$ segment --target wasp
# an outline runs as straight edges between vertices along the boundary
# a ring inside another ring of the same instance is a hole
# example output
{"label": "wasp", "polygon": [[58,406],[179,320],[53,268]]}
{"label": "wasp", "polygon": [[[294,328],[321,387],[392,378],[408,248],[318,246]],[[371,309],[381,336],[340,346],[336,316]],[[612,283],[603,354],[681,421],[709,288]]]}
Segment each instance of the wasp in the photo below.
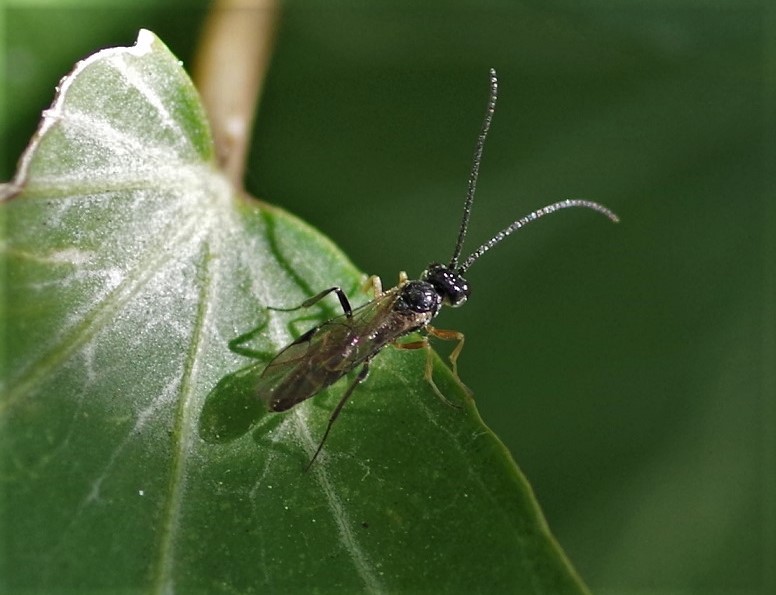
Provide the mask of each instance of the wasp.
{"label": "wasp", "polygon": [[[370,277],[375,298],[358,308],[352,308],[344,291],[339,286],[331,287],[308,299],[295,309],[270,308],[276,310],[291,311],[312,306],[333,292],[339,300],[343,314],[307,331],[279,352],[264,369],[256,385],[256,394],[271,412],[285,411],[314,396],[354,370],[359,369],[332,412],[318,447],[307,466],[307,470],[319,455],[335,421],[358,385],[367,379],[371,361],[388,344],[403,349],[424,349],[426,353],[425,378],[440,398],[449,403],[433,381],[433,354],[428,337],[458,341],[450,356],[453,373],[457,376],[457,360],[464,343],[464,335],[456,331],[437,329],[430,324],[444,306],[459,307],[468,300],[471,290],[464,274],[485,253],[520,228],[546,215],[571,207],[589,208],[618,223],[618,216],[603,205],[591,201],[576,199],[563,200],[543,207],[515,221],[492,237],[460,263],[460,257],[471,213],[484,145],[494,114],[498,92],[498,82],[495,70],[491,69],[489,98],[485,115],[476,143],[459,232],[452,257],[447,264],[431,263],[421,274],[419,279],[410,279],[402,272],[397,286],[383,292],[379,278]],[[417,331],[424,333],[421,339],[401,343],[399,339]]]}

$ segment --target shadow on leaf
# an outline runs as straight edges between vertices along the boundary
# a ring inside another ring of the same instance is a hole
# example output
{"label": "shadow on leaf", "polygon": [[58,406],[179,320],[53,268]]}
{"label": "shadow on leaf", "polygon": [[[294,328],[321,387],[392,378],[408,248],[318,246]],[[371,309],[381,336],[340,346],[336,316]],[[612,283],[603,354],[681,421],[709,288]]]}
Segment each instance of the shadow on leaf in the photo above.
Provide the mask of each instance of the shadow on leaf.
{"label": "shadow on leaf", "polygon": [[268,412],[256,393],[256,386],[265,365],[263,362],[257,362],[223,377],[207,396],[199,421],[199,436],[208,443],[226,443],[238,438],[248,432]]}

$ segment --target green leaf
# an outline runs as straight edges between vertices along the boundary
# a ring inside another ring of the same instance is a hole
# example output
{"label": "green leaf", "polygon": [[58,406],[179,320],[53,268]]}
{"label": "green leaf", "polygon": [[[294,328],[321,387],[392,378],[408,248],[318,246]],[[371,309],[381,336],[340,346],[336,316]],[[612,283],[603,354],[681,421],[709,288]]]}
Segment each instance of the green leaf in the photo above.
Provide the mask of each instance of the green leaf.
{"label": "green leaf", "polygon": [[387,348],[375,359],[370,377],[344,409],[319,460],[306,474],[303,470],[347,381],[281,415],[259,410],[248,389],[263,364],[229,348],[238,337],[250,334],[250,348],[269,357],[297,334],[336,313],[336,299],[302,313],[271,312],[266,306],[293,306],[319,290],[337,283],[359,303],[367,299],[359,290],[364,278],[330,242],[289,214],[238,195],[217,171],[206,121],[194,89],[176,59],[149,31],[141,31],[136,46],[102,51],[85,60],[65,79],[22,161],[16,179],[2,189],[3,330],[7,339],[2,365],[1,427],[4,550],[0,563],[0,591],[119,590],[198,592],[383,591],[574,593],[586,591],[547,529],[530,489],[501,443],[481,422],[473,402],[441,361],[435,361],[434,377],[441,390],[463,409],[443,405],[423,378],[424,353]]}

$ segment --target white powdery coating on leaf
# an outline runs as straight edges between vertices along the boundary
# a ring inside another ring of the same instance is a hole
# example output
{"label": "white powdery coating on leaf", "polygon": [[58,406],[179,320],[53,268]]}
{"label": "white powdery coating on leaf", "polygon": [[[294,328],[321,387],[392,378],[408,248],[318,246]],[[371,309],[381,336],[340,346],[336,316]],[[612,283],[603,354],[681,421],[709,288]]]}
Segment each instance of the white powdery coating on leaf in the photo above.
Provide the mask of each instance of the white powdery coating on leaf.
{"label": "white powdery coating on leaf", "polygon": [[162,124],[167,129],[174,130],[181,139],[188,140],[185,130],[181,128],[180,123],[176,121],[156,91],[147,84],[147,74],[131,67],[124,58],[124,56],[113,56],[109,61],[124,78],[128,86],[139,91],[145,99],[157,112],[161,116]]}
{"label": "white powdery coating on leaf", "polygon": [[57,93],[51,108],[43,111],[43,119],[33,138],[21,157],[18,169],[11,186],[21,188],[26,179],[30,163],[42,138],[48,133],[51,128],[62,117],[63,107],[68,90],[71,85],[84,70],[96,62],[129,52],[140,57],[150,52],[156,39],[153,33],[145,29],[141,29],[134,48],[120,47],[104,49],[78,62],[72,72],[61,79],[57,87]]}
{"label": "white powdery coating on leaf", "polygon": [[140,29],[138,35],[135,45],[131,48],[128,49],[128,53],[138,56],[142,56],[152,51],[152,47],[157,38],[150,30],[144,29]]}
{"label": "white powdery coating on leaf", "polygon": [[[176,177],[182,165],[196,167],[206,160],[196,139],[204,129],[198,131],[198,123],[189,131],[186,118],[177,114],[169,102],[180,93],[187,97],[194,92],[183,73],[170,64],[171,54],[150,31],[141,30],[134,48],[119,47],[102,50],[77,63],[72,72],[61,80],[53,104],[43,112],[39,127],[23,154],[13,181],[0,189],[0,199],[12,196],[28,184],[34,183],[36,188],[56,188],[58,194],[72,186],[78,195],[96,184],[103,185],[107,180],[113,188],[143,185],[164,185],[168,177]],[[50,137],[57,152],[65,151],[64,161],[46,159],[38,161],[43,141]],[[102,71],[114,73],[106,79],[99,78]]]}

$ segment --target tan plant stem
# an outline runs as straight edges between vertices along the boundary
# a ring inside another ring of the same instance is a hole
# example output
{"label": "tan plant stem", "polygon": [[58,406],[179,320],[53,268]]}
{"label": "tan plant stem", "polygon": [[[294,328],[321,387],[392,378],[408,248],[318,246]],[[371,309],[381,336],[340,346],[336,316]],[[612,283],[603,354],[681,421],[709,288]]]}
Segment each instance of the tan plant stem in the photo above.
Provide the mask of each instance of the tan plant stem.
{"label": "tan plant stem", "polygon": [[205,23],[194,65],[194,81],[201,94],[211,124],[219,165],[237,189],[242,189],[245,165],[255,112],[272,53],[280,12],[277,0],[216,0]]}

